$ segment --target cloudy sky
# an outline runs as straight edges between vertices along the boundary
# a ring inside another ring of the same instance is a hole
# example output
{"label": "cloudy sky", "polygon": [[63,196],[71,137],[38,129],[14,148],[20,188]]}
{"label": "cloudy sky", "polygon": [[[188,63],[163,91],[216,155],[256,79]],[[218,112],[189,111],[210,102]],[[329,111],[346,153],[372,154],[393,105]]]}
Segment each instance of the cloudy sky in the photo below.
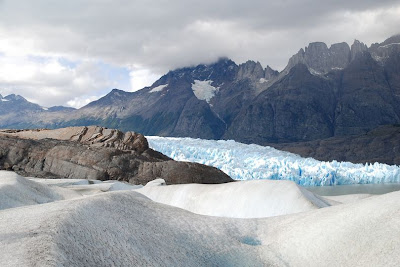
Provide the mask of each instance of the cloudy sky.
{"label": "cloudy sky", "polygon": [[356,38],[369,45],[375,42],[381,42],[391,36],[400,32],[400,1],[380,0],[279,0],[275,1],[263,0],[236,1],[232,0],[204,0],[200,1],[184,0],[73,0],[63,1],[41,0],[0,0],[0,94],[5,95],[12,93],[20,94],[29,100],[44,106],[64,105],[79,107],[108,93],[112,88],[133,91],[149,85],[170,69],[202,63],[210,63],[223,55],[239,63],[251,59],[279,70],[284,69],[289,57],[312,41],[322,41],[328,44],[345,41],[351,44]]}

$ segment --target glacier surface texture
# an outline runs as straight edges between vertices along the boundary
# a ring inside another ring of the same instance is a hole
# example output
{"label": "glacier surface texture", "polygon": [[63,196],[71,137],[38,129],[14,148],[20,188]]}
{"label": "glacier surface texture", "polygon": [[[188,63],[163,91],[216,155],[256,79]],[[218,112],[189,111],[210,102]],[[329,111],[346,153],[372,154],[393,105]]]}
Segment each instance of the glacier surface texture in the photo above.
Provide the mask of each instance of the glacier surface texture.
{"label": "glacier surface texture", "polygon": [[150,136],[148,139],[150,147],[176,160],[197,162],[219,168],[234,179],[239,180],[269,179],[276,180],[290,180],[295,182],[300,185],[320,186],[329,185],[360,184],[395,183],[400,183],[400,167],[378,163],[370,164],[355,164],[348,162],[336,162],[338,161],[325,162],[319,161],[312,158],[303,158],[298,155],[291,153],[277,150],[271,147],[266,147],[252,144],[248,145],[229,140],[206,140],[187,138],[157,137]]}

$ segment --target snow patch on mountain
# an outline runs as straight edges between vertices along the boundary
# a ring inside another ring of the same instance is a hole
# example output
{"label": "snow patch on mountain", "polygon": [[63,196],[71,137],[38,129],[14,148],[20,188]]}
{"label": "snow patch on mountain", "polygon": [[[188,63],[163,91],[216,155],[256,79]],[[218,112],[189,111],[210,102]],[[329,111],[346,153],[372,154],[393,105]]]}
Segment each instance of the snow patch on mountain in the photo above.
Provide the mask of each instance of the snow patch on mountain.
{"label": "snow patch on mountain", "polygon": [[205,100],[208,104],[210,101],[214,96],[217,91],[218,93],[219,87],[215,87],[210,84],[214,81],[210,80],[203,81],[199,80],[194,80],[194,84],[192,84],[192,89],[196,97],[200,100]]}
{"label": "snow patch on mountain", "polygon": [[309,69],[310,73],[315,76],[319,76],[323,74],[322,73],[314,69],[310,68]]}
{"label": "snow patch on mountain", "polygon": [[153,88],[153,89],[148,92],[150,93],[159,92],[161,91],[169,85],[167,84],[163,85],[161,85]]}
{"label": "snow patch on mountain", "polygon": [[400,45],[400,43],[390,43],[392,44],[382,45],[378,46],[381,47],[385,47],[385,48],[395,45]]}
{"label": "snow patch on mountain", "polygon": [[355,164],[348,162],[340,162],[336,161],[326,162],[319,161],[312,158],[303,158],[298,155],[287,152],[277,150],[271,147],[265,147],[253,144],[249,145],[244,144],[233,141],[217,140],[219,141],[184,138],[147,137],[150,147],[176,160],[183,161],[190,161],[213,166],[220,169],[233,178],[237,180],[253,180],[257,179],[290,180],[302,185],[322,186],[327,185],[360,184],[400,183],[400,167],[377,163],[371,164]]}

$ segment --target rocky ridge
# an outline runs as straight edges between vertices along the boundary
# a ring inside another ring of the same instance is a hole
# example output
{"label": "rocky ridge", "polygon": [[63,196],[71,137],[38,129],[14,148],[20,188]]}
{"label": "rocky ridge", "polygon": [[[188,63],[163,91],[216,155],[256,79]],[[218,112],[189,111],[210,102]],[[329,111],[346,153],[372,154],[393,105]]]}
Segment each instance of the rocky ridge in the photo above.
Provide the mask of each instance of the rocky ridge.
{"label": "rocky ridge", "polygon": [[125,133],[116,130],[93,126],[89,127],[75,127],[53,130],[40,129],[19,131],[11,130],[4,130],[0,132],[0,169],[12,170],[24,176],[30,176],[46,178],[69,178],[103,180],[116,180],[129,182],[133,184],[144,184],[157,178],[163,178],[168,184],[191,183],[220,183],[233,181],[231,178],[218,169],[195,163],[183,162],[177,162],[149,148],[147,141],[141,134],[131,132]]}
{"label": "rocky ridge", "polygon": [[45,139],[47,138],[66,141],[76,141],[91,147],[106,147],[115,148],[119,150],[133,150],[139,153],[142,153],[149,148],[146,138],[141,134],[133,132],[128,132],[124,133],[118,130],[95,126],[84,127],[71,127],[52,130],[47,129],[21,130],[0,130],[0,135],[14,136],[14,137],[37,140]]}

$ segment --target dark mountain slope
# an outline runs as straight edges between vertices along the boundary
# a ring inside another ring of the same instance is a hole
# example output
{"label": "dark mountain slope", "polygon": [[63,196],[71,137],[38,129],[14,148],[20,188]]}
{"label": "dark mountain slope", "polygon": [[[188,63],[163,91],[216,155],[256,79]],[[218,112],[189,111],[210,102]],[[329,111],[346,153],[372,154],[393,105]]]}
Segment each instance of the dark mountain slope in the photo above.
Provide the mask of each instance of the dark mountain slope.
{"label": "dark mountain slope", "polygon": [[364,133],[380,125],[396,123],[400,121],[396,110],[399,102],[395,99],[385,75],[384,68],[371,58],[371,53],[364,52],[359,54],[343,72],[340,88],[338,94],[338,101],[335,112],[335,135],[342,136],[340,135],[359,134]]}
{"label": "dark mountain slope", "polygon": [[330,81],[311,74],[305,65],[299,64],[292,68],[286,77],[263,92],[248,106],[242,110],[233,122],[227,133],[224,137],[229,139],[232,138],[247,143],[255,143],[262,144],[272,142],[292,142],[302,140],[310,140],[328,137],[333,135],[333,122],[335,99],[333,85]]}
{"label": "dark mountain slope", "polygon": [[350,161],[354,163],[373,163],[378,162],[393,165],[393,164],[400,165],[400,125],[384,125],[368,132],[368,133],[360,135],[333,137],[327,139],[296,143],[270,144],[272,146],[278,149],[287,151],[298,154],[304,157],[310,157],[324,161],[330,161],[334,160],[341,161]]}

